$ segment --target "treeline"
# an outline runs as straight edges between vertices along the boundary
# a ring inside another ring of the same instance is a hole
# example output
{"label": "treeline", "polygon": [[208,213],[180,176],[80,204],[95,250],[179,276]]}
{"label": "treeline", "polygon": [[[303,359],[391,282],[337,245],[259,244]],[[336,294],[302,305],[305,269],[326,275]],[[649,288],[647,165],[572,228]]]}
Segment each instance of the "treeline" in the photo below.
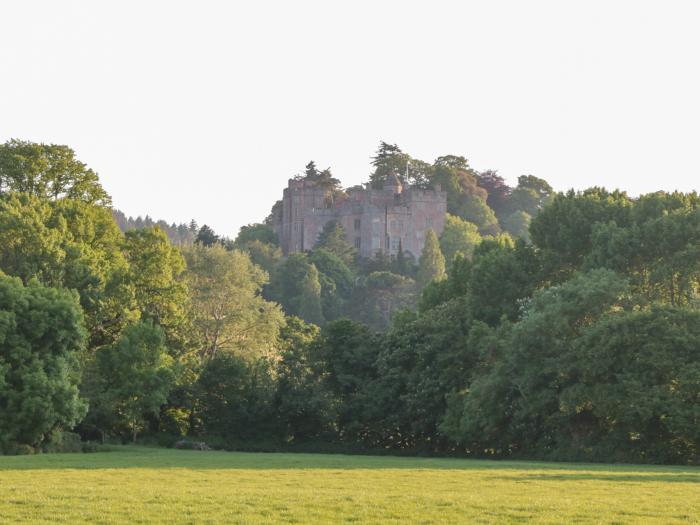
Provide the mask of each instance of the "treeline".
{"label": "treeline", "polygon": [[[698,463],[700,438],[700,198],[694,194],[653,194],[635,198],[601,189],[557,194],[543,190],[533,211],[528,237],[516,239],[497,230],[487,232],[451,207],[451,219],[473,235],[430,235],[420,259],[358,260],[337,224],[328,225],[314,251],[282,259],[271,229],[266,224],[244,227],[232,243],[201,227],[192,246],[175,246],[158,227],[121,231],[113,219],[110,200],[95,175],[67,147],[11,141],[0,147],[0,324],[0,449],[7,453],[59,449],[79,436],[84,440],[148,438],[169,445],[184,435],[224,448],[340,450],[642,462]],[[436,163],[425,168],[422,179],[413,159],[407,167],[414,184],[435,184]],[[391,150],[384,160],[398,163],[404,153]],[[381,177],[382,155],[376,155],[374,176]],[[518,188],[505,192],[510,200]]]}
{"label": "treeline", "polygon": [[[698,463],[700,458],[700,198],[695,194],[657,193],[631,198],[624,193],[596,189],[555,195],[530,225],[531,243],[503,236],[481,241],[470,254],[457,253],[446,275],[433,274],[421,293],[417,310],[405,309],[393,314],[387,333],[380,333],[365,324],[342,318],[326,324],[317,336],[298,341],[284,354],[269,393],[272,418],[283,426],[280,435],[297,443],[327,441],[373,450],[598,461]],[[316,250],[305,256],[313,261]]]}
{"label": "treeline", "polygon": [[112,214],[120,229],[125,232],[130,230],[157,227],[161,229],[168,237],[173,244],[180,246],[186,246],[194,244],[200,229],[196,221],[192,219],[188,224],[183,223],[179,224],[174,223],[169,223],[163,220],[155,220],[147,215],[144,217],[139,216],[135,218],[126,215],[119,210],[113,209]]}

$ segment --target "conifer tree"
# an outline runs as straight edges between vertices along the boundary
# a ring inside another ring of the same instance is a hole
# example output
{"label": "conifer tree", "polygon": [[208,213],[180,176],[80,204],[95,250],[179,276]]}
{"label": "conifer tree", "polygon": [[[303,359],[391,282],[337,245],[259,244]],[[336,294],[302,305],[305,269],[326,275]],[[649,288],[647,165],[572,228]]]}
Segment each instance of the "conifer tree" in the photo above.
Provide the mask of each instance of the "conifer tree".
{"label": "conifer tree", "polygon": [[422,287],[433,281],[445,278],[445,259],[441,251],[437,236],[433,230],[429,229],[426,233],[425,244],[419,262],[419,266],[417,276],[417,282]]}

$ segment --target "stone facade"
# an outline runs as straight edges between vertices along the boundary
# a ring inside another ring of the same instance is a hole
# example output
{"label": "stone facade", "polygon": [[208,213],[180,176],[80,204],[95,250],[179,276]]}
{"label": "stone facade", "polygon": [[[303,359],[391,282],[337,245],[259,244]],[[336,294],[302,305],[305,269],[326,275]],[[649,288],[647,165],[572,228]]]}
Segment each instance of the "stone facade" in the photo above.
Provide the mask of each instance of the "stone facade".
{"label": "stone facade", "polygon": [[355,246],[360,256],[370,258],[380,251],[395,256],[400,248],[417,259],[422,252],[426,231],[432,228],[439,236],[443,230],[446,211],[446,193],[439,188],[427,190],[411,187],[392,174],[382,189],[372,189],[367,186],[351,188],[344,195],[333,200],[325,190],[314,183],[303,179],[290,179],[284,192],[281,206],[277,206],[277,212],[273,220],[273,226],[279,238],[282,249],[285,254],[308,251],[313,248],[323,227],[330,221],[338,221],[344,228],[347,240]]}

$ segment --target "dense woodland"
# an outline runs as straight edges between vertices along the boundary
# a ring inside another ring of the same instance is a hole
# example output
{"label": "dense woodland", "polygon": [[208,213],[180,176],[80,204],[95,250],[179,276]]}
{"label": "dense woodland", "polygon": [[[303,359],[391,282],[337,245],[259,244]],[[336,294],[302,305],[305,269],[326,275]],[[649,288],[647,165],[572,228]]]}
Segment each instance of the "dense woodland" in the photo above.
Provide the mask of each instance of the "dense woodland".
{"label": "dense woodland", "polygon": [[[370,183],[378,186],[389,173],[408,173],[409,183],[426,188],[438,184],[448,192],[448,215],[442,235],[431,234],[418,261],[407,257],[359,259],[337,223],[329,223],[312,252],[283,257],[267,221],[243,227],[234,241],[221,237],[209,227],[129,219],[114,209],[96,174],[67,147],[12,140],[0,146],[0,451],[11,453],[62,450],[79,441],[150,440],[167,446],[184,437],[228,449],[344,451],[676,463],[700,463],[700,198],[697,194],[657,193],[635,197],[601,188],[557,193],[543,180],[527,175],[511,188],[495,171],[476,172],[462,156],[447,155],[428,163],[410,157],[394,145],[381,143],[373,159]],[[301,175],[326,186],[330,194],[344,191],[328,169],[319,171],[311,161]]]}

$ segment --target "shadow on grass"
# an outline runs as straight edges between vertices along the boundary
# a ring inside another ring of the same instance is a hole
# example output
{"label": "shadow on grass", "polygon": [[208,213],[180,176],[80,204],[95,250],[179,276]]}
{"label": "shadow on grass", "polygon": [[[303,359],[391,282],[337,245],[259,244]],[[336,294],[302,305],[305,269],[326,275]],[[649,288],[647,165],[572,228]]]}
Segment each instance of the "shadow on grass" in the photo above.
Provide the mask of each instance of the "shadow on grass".
{"label": "shadow on grass", "polygon": [[580,463],[559,463],[438,458],[410,458],[406,457],[292,453],[208,452],[165,449],[132,446],[111,447],[111,451],[81,454],[45,454],[30,456],[0,456],[0,471],[9,470],[80,469],[130,469],[253,470],[284,470],[288,469],[311,470],[317,469],[336,470],[382,470],[386,469],[409,470],[475,470],[501,472],[505,470],[521,471],[521,473],[504,479],[523,481],[542,481],[581,480],[679,482],[700,483],[700,469],[695,467],[588,464]]}
{"label": "shadow on grass", "polygon": [[[620,483],[642,483],[646,482],[663,483],[700,483],[700,472],[696,473],[690,471],[691,467],[684,471],[678,471],[656,472],[652,470],[645,470],[646,474],[641,472],[637,474],[633,474],[634,470],[624,470],[616,466],[611,466],[610,468],[620,473],[607,475],[603,473],[588,472],[586,473],[561,473],[527,474],[521,475],[516,478],[500,476],[493,479],[514,481],[521,482],[543,482],[551,481],[555,482],[568,481],[600,481]],[[657,467],[661,470],[665,467]]]}

